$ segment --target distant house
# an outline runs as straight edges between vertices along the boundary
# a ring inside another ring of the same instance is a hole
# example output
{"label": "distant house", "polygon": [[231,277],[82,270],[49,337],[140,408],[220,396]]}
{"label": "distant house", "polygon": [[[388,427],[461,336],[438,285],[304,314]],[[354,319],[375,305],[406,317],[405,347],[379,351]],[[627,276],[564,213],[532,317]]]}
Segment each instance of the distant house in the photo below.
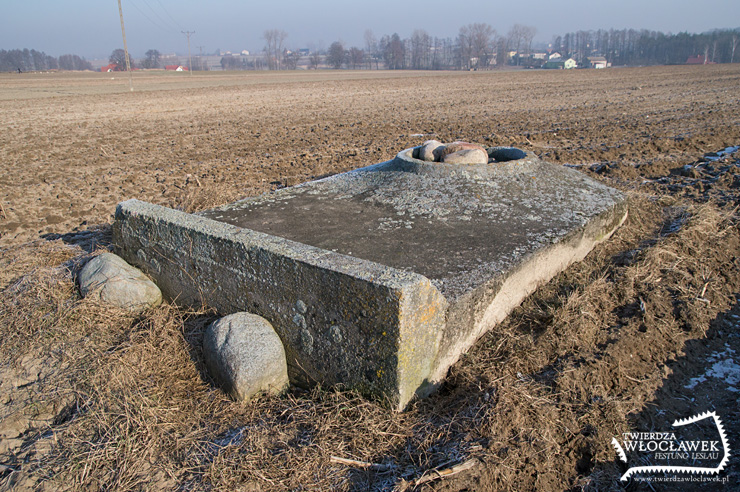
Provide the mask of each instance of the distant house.
{"label": "distant house", "polygon": [[598,56],[600,57],[588,57],[588,61],[591,68],[598,69],[600,69],[607,68],[609,65],[606,58],[602,57]]}
{"label": "distant house", "polygon": [[702,55],[695,55],[697,56],[692,56],[687,59],[686,64],[689,65],[698,65],[715,64],[715,62],[710,61],[706,60],[704,56]]}
{"label": "distant house", "polygon": [[176,71],[180,72],[190,70],[186,67],[181,65],[166,65],[165,68],[166,71]]}
{"label": "distant house", "polygon": [[107,66],[101,67],[100,71],[103,72],[113,72],[122,71],[118,64],[114,63],[108,65]]}
{"label": "distant house", "polygon": [[562,59],[562,55],[558,52],[553,52],[553,53],[549,55],[549,60],[553,60],[553,61]]}
{"label": "distant house", "polygon": [[536,52],[532,54],[532,58],[535,59],[539,60],[543,60],[547,57],[547,53],[543,52]]}
{"label": "distant house", "polygon": [[577,62],[572,58],[568,58],[570,59],[564,60],[560,59],[550,60],[543,65],[543,68],[548,69],[573,69],[577,67]]}

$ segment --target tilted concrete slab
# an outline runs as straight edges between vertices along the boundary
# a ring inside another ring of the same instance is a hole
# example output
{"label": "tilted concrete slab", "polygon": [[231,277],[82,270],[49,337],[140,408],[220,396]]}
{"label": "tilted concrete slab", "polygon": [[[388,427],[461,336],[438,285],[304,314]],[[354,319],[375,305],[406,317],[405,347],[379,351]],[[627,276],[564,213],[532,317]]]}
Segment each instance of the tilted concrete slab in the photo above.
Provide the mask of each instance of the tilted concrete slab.
{"label": "tilted concrete slab", "polygon": [[494,327],[532,291],[572,263],[581,259],[599,242],[607,238],[627,217],[624,195],[573,170],[545,162],[516,148],[488,148],[493,163],[482,165],[454,165],[416,160],[411,149],[401,152],[394,160],[259,196],[193,215],[133,200],[118,204],[113,239],[119,254],[152,275],[165,295],[183,304],[210,306],[225,314],[246,310],[269,319],[285,344],[292,380],[303,383],[341,384],[387,400],[401,411],[414,396],[426,396],[442,382],[449,368],[480,336]]}

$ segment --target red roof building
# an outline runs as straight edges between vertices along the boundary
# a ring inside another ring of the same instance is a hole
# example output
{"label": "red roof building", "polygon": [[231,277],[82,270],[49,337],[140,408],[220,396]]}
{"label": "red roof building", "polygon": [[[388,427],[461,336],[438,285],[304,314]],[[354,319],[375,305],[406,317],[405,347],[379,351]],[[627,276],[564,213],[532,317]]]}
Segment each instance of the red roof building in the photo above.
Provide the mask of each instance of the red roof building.
{"label": "red roof building", "polygon": [[705,57],[702,55],[697,55],[695,56],[689,57],[686,62],[686,64],[691,65],[698,65],[715,64],[715,62],[705,60]]}

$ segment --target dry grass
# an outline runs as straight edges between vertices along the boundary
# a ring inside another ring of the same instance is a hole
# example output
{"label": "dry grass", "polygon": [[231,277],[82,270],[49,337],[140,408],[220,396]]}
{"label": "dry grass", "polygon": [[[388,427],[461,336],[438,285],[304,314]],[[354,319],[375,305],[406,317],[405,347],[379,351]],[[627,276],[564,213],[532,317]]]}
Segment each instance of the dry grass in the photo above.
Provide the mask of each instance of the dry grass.
{"label": "dry grass", "polygon": [[[25,438],[35,446],[16,467],[32,483],[45,483],[47,488],[131,490],[158,488],[238,490],[402,490],[430,470],[449,468],[475,456],[483,463],[477,469],[491,489],[561,489],[571,484],[600,489],[615,485],[608,439],[628,427],[630,414],[640,410],[662,380],[661,366],[679,351],[686,338],[699,337],[719,310],[727,306],[740,285],[735,256],[740,240],[732,215],[711,205],[695,206],[634,198],[630,222],[609,242],[538,291],[451,369],[449,380],[437,395],[414,404],[408,413],[396,414],[353,393],[319,387],[308,393],[296,389],[284,398],[264,398],[248,403],[234,403],[213,386],[204,372],[200,349],[203,331],[214,316],[164,305],[137,318],[78,298],[72,273],[89,255],[56,240],[13,251],[24,274],[7,283],[0,308],[3,365],[11,366],[25,354],[58,360],[57,370],[40,381],[46,395],[74,394],[74,405]],[[364,469],[336,462],[332,456],[378,465]],[[534,469],[522,468],[524,459],[536,463]],[[675,233],[666,224],[682,223]]]}
{"label": "dry grass", "polygon": [[[285,74],[216,75],[193,85],[183,79],[144,80],[134,96],[98,76],[51,81],[10,79],[1,81],[5,128],[0,149],[5,187],[0,214],[0,490],[464,490],[616,490],[619,471],[609,440],[628,428],[646,429],[641,420],[687,340],[703,340],[711,323],[740,293],[740,237],[736,213],[738,156],[716,183],[683,175],[679,170],[708,151],[737,144],[737,66],[717,66],[587,71],[577,73],[426,74],[409,82],[416,74],[347,74],[348,80],[303,82]],[[541,288],[453,367],[439,392],[399,415],[342,388],[294,389],[286,396],[236,404],[214,387],[203,370],[200,340],[213,314],[162,306],[135,317],[79,298],[73,276],[92,254],[109,246],[108,228],[69,232],[108,222],[115,203],[132,196],[191,212],[318,176],[380,161],[423,140],[415,132],[429,132],[446,141],[462,138],[491,145],[513,145],[536,151],[546,160],[581,165],[582,173],[634,191],[629,220],[614,237]],[[467,462],[476,464],[465,473],[420,483]],[[46,240],[18,244],[43,234]]]}

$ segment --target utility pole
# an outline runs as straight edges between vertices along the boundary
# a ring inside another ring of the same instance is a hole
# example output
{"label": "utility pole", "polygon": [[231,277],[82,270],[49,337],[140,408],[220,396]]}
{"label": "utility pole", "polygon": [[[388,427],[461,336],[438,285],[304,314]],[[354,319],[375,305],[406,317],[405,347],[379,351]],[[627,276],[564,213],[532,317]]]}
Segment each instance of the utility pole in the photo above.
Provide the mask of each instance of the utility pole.
{"label": "utility pole", "polygon": [[194,31],[180,31],[187,36],[188,44],[189,65],[189,70],[191,77],[193,71],[192,60],[190,48],[190,36],[196,32]]}
{"label": "utility pole", "polygon": [[204,64],[203,57],[203,50],[206,46],[198,46],[199,51],[199,55],[197,61],[199,69],[200,70],[208,70],[208,65],[207,60]]}
{"label": "utility pole", "polygon": [[122,33],[124,48],[126,65],[126,69],[129,74],[130,90],[133,93],[133,87],[132,74],[130,64],[129,52],[128,52],[125,32],[123,16],[122,11],[121,0],[118,0],[119,11]]}

